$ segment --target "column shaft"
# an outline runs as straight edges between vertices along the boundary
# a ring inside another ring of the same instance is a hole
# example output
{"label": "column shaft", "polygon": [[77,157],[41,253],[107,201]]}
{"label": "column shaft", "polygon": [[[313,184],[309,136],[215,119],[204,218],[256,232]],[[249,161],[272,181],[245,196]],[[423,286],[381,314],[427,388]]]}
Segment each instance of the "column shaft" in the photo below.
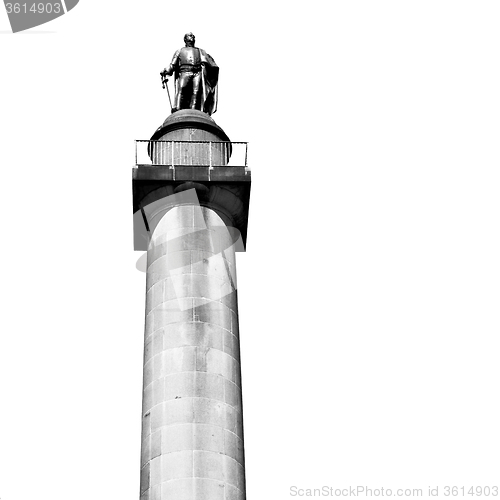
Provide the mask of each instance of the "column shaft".
{"label": "column shaft", "polygon": [[182,205],[169,210],[162,218],[154,231],[148,254],[144,373],[142,449],[141,458],[141,500],[245,500],[245,486],[239,340],[234,246],[229,232],[218,214],[209,208],[192,205]]}

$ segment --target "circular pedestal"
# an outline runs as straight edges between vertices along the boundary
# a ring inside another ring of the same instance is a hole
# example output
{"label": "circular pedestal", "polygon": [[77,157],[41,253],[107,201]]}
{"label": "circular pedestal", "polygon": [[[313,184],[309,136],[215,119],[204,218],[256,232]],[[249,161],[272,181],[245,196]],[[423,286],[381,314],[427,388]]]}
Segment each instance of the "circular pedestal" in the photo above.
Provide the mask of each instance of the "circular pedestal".
{"label": "circular pedestal", "polygon": [[171,141],[169,142],[155,142],[150,144],[149,151],[150,157],[154,165],[215,166],[226,166],[231,155],[231,145],[228,137],[209,115],[197,110],[181,110],[170,115],[151,137],[151,141]]}

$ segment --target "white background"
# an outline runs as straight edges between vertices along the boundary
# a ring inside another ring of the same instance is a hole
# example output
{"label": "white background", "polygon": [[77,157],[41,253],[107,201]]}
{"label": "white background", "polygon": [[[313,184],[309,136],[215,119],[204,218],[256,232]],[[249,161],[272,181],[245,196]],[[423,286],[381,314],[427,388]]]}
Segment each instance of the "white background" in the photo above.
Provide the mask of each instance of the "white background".
{"label": "white background", "polygon": [[189,30],[220,65],[219,111],[213,116],[233,140],[250,141],[249,158],[253,179],[247,253],[238,255],[238,265],[248,499],[286,500],[292,487],[368,485],[374,488],[491,485],[500,483],[499,312],[500,286],[500,150],[500,6],[497,1],[418,1],[198,2],[82,0],[68,15],[25,33],[11,34],[6,12],[1,12],[0,151],[2,249],[0,351],[0,500],[138,500],[145,275],[134,268],[140,254],[132,250],[131,168],[134,162],[134,139],[148,139],[168,114],[168,100],[158,77]]}

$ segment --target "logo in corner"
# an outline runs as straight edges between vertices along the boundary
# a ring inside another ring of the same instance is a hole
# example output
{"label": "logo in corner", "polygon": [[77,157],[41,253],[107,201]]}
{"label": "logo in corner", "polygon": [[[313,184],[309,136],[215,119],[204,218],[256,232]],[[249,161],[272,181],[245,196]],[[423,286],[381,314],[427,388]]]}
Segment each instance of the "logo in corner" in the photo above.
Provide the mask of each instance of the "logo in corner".
{"label": "logo in corner", "polygon": [[14,1],[10,0],[4,0],[5,6],[11,27],[14,33],[32,28],[49,22],[67,13],[78,4],[79,0],[43,0],[39,1],[29,0]]}

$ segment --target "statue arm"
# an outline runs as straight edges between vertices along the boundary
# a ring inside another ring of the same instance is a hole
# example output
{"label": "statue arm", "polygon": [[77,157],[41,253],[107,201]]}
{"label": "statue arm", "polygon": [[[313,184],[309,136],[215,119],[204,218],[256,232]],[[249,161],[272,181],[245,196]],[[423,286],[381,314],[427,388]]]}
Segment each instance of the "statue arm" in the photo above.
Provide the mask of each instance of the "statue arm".
{"label": "statue arm", "polygon": [[170,64],[168,68],[165,68],[163,72],[161,73],[164,75],[172,76],[178,63],[180,50],[177,50],[174,55]]}

